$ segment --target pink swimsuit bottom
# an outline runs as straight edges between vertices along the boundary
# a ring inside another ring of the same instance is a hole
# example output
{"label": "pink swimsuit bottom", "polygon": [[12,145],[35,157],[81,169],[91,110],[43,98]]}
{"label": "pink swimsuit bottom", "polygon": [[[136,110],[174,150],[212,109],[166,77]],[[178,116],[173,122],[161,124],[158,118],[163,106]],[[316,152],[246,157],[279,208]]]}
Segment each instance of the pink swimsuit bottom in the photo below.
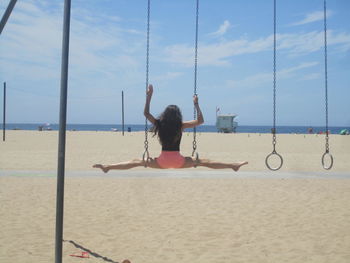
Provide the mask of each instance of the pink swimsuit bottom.
{"label": "pink swimsuit bottom", "polygon": [[155,159],[157,160],[156,161],[161,168],[182,168],[185,162],[185,158],[181,155],[179,151],[162,151],[159,157]]}

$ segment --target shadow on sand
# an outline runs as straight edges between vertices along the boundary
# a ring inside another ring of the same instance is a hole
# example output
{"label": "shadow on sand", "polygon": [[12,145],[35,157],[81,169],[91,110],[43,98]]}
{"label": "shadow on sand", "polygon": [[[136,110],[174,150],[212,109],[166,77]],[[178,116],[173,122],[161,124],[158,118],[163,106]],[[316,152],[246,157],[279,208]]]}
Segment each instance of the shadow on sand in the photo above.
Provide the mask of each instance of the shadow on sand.
{"label": "shadow on sand", "polygon": [[107,262],[114,263],[120,263],[118,262],[113,260],[106,257],[102,256],[95,252],[91,251],[91,250],[86,248],[71,240],[63,240],[63,242],[68,242],[75,246],[77,248],[89,253],[90,255],[94,257],[99,258]]}

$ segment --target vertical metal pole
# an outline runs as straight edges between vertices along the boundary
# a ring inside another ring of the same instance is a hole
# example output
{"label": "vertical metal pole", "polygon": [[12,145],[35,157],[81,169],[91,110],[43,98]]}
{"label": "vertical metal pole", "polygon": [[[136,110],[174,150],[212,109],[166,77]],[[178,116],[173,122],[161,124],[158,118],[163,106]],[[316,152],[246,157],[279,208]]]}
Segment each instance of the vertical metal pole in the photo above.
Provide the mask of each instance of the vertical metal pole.
{"label": "vertical metal pole", "polygon": [[0,25],[0,36],[6,24],[8,19],[11,14],[14,7],[17,1],[18,0],[11,0],[1,20]]}
{"label": "vertical metal pole", "polygon": [[124,93],[122,90],[122,134],[124,137]]}
{"label": "vertical metal pole", "polygon": [[6,82],[4,82],[3,95],[3,141],[5,141],[6,125]]}
{"label": "vertical metal pole", "polygon": [[64,5],[63,37],[62,44],[61,76],[61,84],[60,105],[59,128],[58,162],[57,175],[57,186],[56,209],[56,236],[55,243],[56,241],[55,252],[55,263],[62,263],[62,253],[63,231],[63,223],[64,201],[64,190],[65,154],[66,132],[66,124],[67,102],[68,71],[69,47],[69,40],[70,18],[71,0],[65,0]]}

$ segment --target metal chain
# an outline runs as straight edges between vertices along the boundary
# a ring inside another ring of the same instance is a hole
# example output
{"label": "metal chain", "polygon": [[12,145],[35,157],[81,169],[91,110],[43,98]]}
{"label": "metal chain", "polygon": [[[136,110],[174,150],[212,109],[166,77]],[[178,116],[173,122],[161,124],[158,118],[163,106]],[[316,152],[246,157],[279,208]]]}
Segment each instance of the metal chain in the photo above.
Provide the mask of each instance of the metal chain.
{"label": "metal chain", "polygon": [[[324,0],[324,48],[325,68],[325,105],[326,125],[326,132],[325,141],[326,139],[325,146],[325,153],[322,155],[321,162],[324,169],[329,170],[333,167],[334,161],[332,154],[330,154],[329,149],[329,141],[328,120],[328,80],[327,59],[327,14],[326,9],[327,11],[326,4],[326,0]],[[328,160],[329,159],[327,166],[326,164],[326,160],[325,162],[326,156]]]}
{"label": "metal chain", "polygon": [[[195,51],[194,70],[194,96],[197,96],[197,75],[198,55],[198,30],[199,10],[199,0],[196,0],[196,22],[195,41]],[[196,132],[196,127],[194,127],[193,130],[193,148],[192,155],[193,157],[197,149]],[[194,106],[194,119],[197,119],[197,111],[195,105]]]}
{"label": "metal chain", "polygon": [[[148,4],[147,21],[147,35],[146,54],[146,96],[149,83],[149,45],[150,27],[150,0],[148,0]],[[148,159],[149,159],[148,142],[148,122],[146,116],[145,118],[145,136],[144,147],[145,151],[143,155],[143,160],[145,160],[145,156],[147,158],[145,163],[147,163]]]}
{"label": "metal chain", "polygon": [[324,48],[325,68],[325,104],[326,124],[326,144],[325,142],[326,153],[329,153],[329,141],[328,122],[328,78],[327,59],[327,30],[326,11],[326,0],[324,0]]}
{"label": "metal chain", "polygon": [[275,148],[276,144],[276,0],[274,0],[274,48],[273,67],[273,128],[272,132],[273,136],[273,152],[276,152]]}
{"label": "metal chain", "polygon": [[[271,133],[272,131],[273,138],[272,136],[273,151],[266,157],[265,162],[266,165],[270,170],[275,171],[279,170],[282,167],[283,163],[283,157],[279,154],[277,153],[276,148],[277,141],[276,140],[276,0],[274,0],[274,45],[273,66],[273,127]],[[272,156],[276,156],[273,158],[277,158],[281,161],[280,162],[278,166],[272,167],[269,163],[269,161]]]}

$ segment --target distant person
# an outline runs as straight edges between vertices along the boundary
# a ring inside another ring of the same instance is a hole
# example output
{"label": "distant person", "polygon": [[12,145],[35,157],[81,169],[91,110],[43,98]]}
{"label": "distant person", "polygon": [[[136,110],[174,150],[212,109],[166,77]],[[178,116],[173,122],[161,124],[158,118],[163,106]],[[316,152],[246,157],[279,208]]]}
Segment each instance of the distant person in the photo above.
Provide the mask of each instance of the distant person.
{"label": "distant person", "polygon": [[[193,101],[198,114],[198,120],[183,121],[181,112],[178,106],[172,105],[167,106],[163,113],[157,119],[149,112],[151,99],[153,92],[153,85],[148,85],[147,94],[144,112],[145,117],[154,125],[154,135],[158,135],[159,140],[162,146],[162,150],[160,156],[156,158],[150,158],[147,160],[147,166],[151,168],[165,169],[170,168],[188,168],[200,166],[216,169],[223,169],[228,168],[238,172],[241,166],[248,164],[248,162],[230,163],[226,163],[208,160],[209,159],[199,159],[197,160],[191,157],[185,157],[180,154],[180,144],[183,130],[187,128],[193,128],[203,123],[204,119],[198,103],[198,97],[194,95]],[[145,160],[135,159],[134,160],[120,163],[107,165],[97,164],[93,165],[94,168],[100,168],[106,173],[110,170],[117,170],[130,169],[136,167],[145,166]]]}
{"label": "distant person", "polygon": [[311,126],[309,129],[308,127],[308,132],[309,134],[313,134],[313,128]]}

